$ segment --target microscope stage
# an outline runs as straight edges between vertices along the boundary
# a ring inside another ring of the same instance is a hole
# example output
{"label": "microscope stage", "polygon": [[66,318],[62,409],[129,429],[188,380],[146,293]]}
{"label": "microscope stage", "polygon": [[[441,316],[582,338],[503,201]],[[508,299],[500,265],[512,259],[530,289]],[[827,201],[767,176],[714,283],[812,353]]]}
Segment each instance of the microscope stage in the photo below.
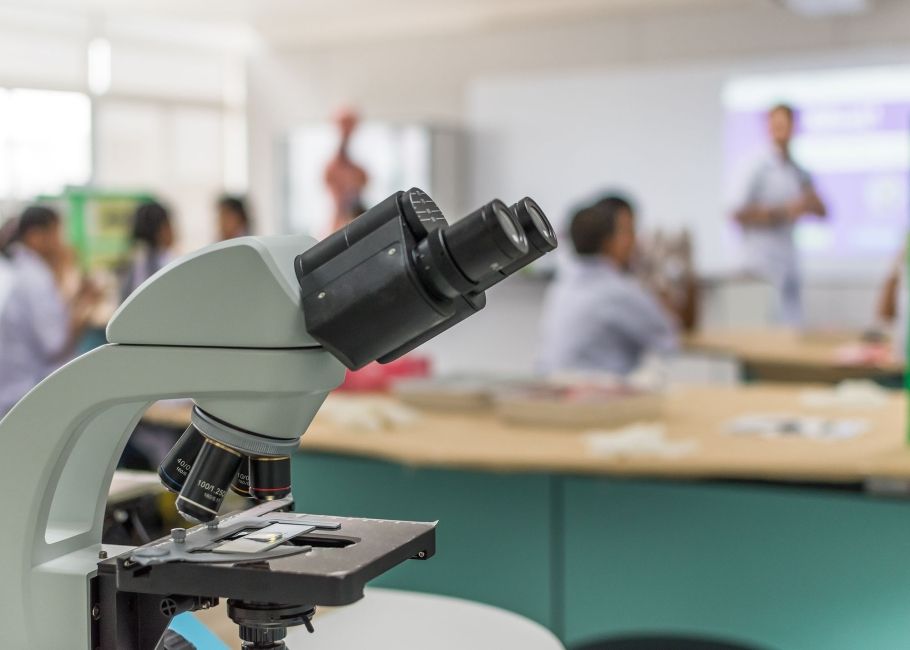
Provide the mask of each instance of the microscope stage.
{"label": "microscope stage", "polygon": [[99,563],[100,573],[115,571],[117,591],[144,594],[223,598],[257,602],[338,606],[353,603],[361,598],[366,583],[408,559],[427,559],[435,553],[435,523],[429,523],[323,516],[280,511],[293,503],[290,498],[259,505],[249,510],[230,514],[220,519],[217,527],[201,525],[171,536],[135,549],[129,553]]}

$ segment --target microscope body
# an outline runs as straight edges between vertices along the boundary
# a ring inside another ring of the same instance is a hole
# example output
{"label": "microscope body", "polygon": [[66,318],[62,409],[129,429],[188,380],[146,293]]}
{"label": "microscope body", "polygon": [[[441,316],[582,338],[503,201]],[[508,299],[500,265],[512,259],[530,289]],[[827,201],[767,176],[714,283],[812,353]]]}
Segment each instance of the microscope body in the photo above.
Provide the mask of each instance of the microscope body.
{"label": "microscope body", "polygon": [[[0,441],[7,453],[7,484],[15,487],[3,507],[5,533],[0,538],[0,619],[7,645],[40,649],[89,648],[90,603],[89,580],[97,569],[107,493],[116,465],[129,436],[148,406],[159,399],[188,397],[213,414],[246,429],[296,441],[306,429],[328,392],[342,382],[345,368],[307,334],[293,270],[294,257],[315,243],[309,237],[245,238],[217,245],[174,263],[132,296],[115,316],[108,329],[109,343],[62,367],[25,397],[0,423]],[[104,548],[110,557],[129,549]]]}
{"label": "microscope body", "polygon": [[[282,493],[250,495],[267,502],[250,510],[259,518],[251,523],[235,513],[218,521],[218,508],[232,476],[241,477],[240,459],[283,467],[329,392],[343,381],[345,369],[397,358],[484,307],[485,290],[557,246],[552,229],[535,203],[527,198],[510,207],[495,199],[450,227],[433,200],[416,187],[391,196],[321,243],[305,236],[246,237],[215,245],[171,263],[143,284],[118,310],[108,327],[108,343],[59,369],[22,399],[0,423],[0,444],[6,452],[7,497],[1,508],[5,531],[0,537],[0,625],[7,646],[45,650],[71,648],[143,650],[157,646],[129,641],[148,622],[137,619],[135,608],[116,604],[122,589],[130,595],[192,597],[186,611],[224,597],[251,638],[280,639],[288,605],[304,613],[292,624],[308,623],[312,605],[345,605],[361,597],[364,583],[409,558],[429,558],[435,549],[435,523],[345,519],[344,525],[286,511],[291,504],[289,476]],[[159,472],[166,487],[179,492],[177,507],[186,518],[205,523],[183,532],[180,550],[164,539],[138,549],[101,547],[103,516],[112,476],[127,440],[149,404],[169,398],[191,398],[195,403],[192,428],[205,442],[231,456],[220,486],[204,480],[200,472],[216,457],[198,450],[181,486],[169,485],[164,464]],[[233,535],[275,523],[309,530],[342,528],[335,538],[295,536],[298,543],[252,557],[235,554],[212,557]],[[255,564],[263,557],[274,560],[268,574]],[[283,647],[272,642],[244,647]],[[103,582],[107,595],[94,593]],[[107,637],[99,642],[99,627]]]}

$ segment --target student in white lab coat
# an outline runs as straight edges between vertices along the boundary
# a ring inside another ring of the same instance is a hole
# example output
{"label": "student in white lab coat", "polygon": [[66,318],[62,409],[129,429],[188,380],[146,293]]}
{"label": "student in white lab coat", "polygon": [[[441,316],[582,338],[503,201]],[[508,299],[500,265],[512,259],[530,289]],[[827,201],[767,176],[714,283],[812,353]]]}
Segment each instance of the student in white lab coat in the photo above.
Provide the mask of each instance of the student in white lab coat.
{"label": "student in white lab coat", "polygon": [[26,209],[19,218],[12,242],[5,247],[4,254],[12,271],[12,284],[0,315],[0,417],[4,414],[33,387],[70,358],[77,342],[88,322],[91,310],[100,300],[99,292],[89,284],[83,284],[71,300],[65,299],[59,286],[68,258],[61,232],[61,219],[54,210],[43,206],[33,206]]}
{"label": "student in white lab coat", "polygon": [[743,231],[747,269],[771,283],[777,294],[777,318],[782,324],[799,325],[802,319],[801,296],[801,283],[798,254],[794,238],[794,230],[798,221],[808,215],[826,217],[827,209],[815,190],[811,176],[794,161],[791,155],[790,145],[794,130],[794,110],[790,107],[781,103],[768,112],[768,129],[772,149],[758,163],[752,172],[745,196],[739,199],[735,217]]}

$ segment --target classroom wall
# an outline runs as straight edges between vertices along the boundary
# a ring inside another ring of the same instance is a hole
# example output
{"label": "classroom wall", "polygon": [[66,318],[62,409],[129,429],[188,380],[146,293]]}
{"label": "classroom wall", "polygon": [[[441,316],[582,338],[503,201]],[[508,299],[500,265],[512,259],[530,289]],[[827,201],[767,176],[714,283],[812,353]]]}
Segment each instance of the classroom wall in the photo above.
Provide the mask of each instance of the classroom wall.
{"label": "classroom wall", "polygon": [[110,87],[104,94],[92,97],[93,143],[93,184],[104,189],[152,192],[173,206],[182,250],[192,250],[211,242],[214,236],[214,198],[224,190],[245,191],[247,182],[245,57],[249,43],[243,33],[224,28],[152,19],[112,18],[93,20],[75,11],[0,7],[0,86],[88,92],[88,42],[97,37],[107,38],[111,46]]}
{"label": "classroom wall", "polygon": [[[688,223],[699,235],[701,271],[724,274],[736,259],[726,234],[720,139],[720,87],[729,75],[744,72],[902,62],[910,55],[910,2],[882,0],[871,15],[811,20],[795,16],[770,2],[720,9],[634,14],[622,17],[512,25],[479,25],[469,34],[459,32],[383,40],[380,35],[367,41],[276,52],[263,47],[252,59],[248,68],[252,191],[264,207],[269,228],[281,229],[280,136],[290,125],[327,116],[341,104],[358,105],[370,118],[458,124],[474,131],[468,169],[473,203],[492,195],[515,196],[533,192],[557,220],[563,218],[571,202],[610,184],[627,187],[639,196],[646,219],[651,225]],[[542,285],[510,285],[492,296],[488,313],[460,326],[429,347],[444,367],[459,367],[461,360],[492,370],[527,370],[532,357],[505,353],[531,346]],[[859,327],[869,325],[881,269],[871,269],[861,277],[812,277],[806,288],[807,318],[812,326]],[[471,353],[472,338],[481,329],[504,353],[487,359]]]}

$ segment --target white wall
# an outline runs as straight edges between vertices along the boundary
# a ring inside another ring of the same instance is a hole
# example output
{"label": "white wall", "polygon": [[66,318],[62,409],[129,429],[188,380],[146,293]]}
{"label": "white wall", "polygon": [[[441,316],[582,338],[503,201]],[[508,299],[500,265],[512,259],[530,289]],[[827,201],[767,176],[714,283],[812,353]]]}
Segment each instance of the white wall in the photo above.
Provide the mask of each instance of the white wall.
{"label": "white wall", "polygon": [[173,206],[183,249],[192,250],[211,241],[214,235],[214,198],[225,190],[244,191],[247,186],[245,55],[249,45],[241,34],[201,26],[153,20],[91,19],[73,10],[13,9],[0,6],[0,87],[21,87],[88,92],[87,47],[92,38],[103,37],[111,43],[110,87],[103,95],[93,96],[93,184],[104,189],[152,192]]}
{"label": "white wall", "polygon": [[[310,119],[322,119],[340,105],[353,103],[372,118],[456,123],[475,130],[471,168],[471,201],[477,203],[495,194],[509,199],[527,193],[536,196],[557,220],[565,215],[570,204],[603,187],[624,186],[638,195],[650,223],[686,223],[698,231],[702,271],[724,269],[735,255],[728,246],[723,189],[720,88],[730,75],[752,72],[902,62],[910,58],[910,1],[879,0],[873,13],[864,16],[812,20],[795,16],[770,2],[756,2],[747,9],[737,8],[636,14],[617,18],[515,25],[386,41],[379,36],[367,42],[280,52],[263,51],[249,65],[252,161],[251,184],[254,194],[270,203],[268,222],[278,228],[280,213],[275,191],[281,184],[275,162],[275,143],[287,126]],[[810,323],[859,327],[869,323],[878,269],[866,277],[832,285],[830,278],[808,288],[807,299]],[[524,311],[517,307],[478,318],[505,343],[511,327],[531,327],[510,315]],[[454,333],[441,341],[458,356],[470,346],[469,325],[465,324],[465,349],[457,344],[463,337]],[[530,292],[516,289],[528,301]]]}

